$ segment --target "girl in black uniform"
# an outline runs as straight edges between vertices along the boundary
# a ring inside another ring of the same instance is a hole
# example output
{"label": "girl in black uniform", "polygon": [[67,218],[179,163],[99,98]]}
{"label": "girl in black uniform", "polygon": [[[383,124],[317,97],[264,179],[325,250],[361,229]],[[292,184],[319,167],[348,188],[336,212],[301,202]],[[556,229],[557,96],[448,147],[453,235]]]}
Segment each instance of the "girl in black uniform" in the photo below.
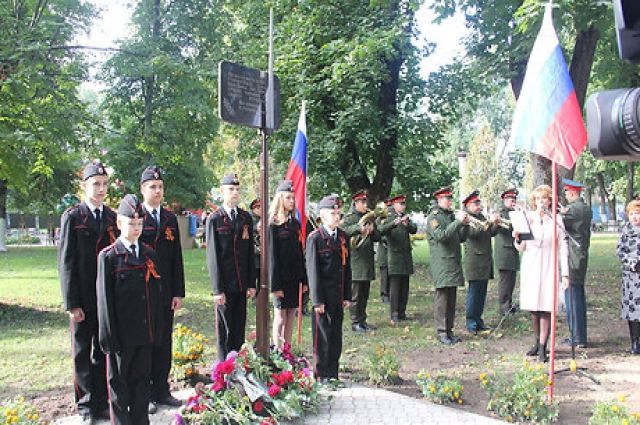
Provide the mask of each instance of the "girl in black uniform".
{"label": "girl in black uniform", "polygon": [[284,343],[291,343],[296,310],[299,305],[300,286],[303,292],[307,291],[307,279],[302,244],[300,239],[301,225],[294,215],[295,211],[295,200],[291,180],[285,180],[277,187],[275,196],[270,206],[269,217],[269,251],[271,291],[273,295],[274,317],[272,334],[274,346],[282,347]]}

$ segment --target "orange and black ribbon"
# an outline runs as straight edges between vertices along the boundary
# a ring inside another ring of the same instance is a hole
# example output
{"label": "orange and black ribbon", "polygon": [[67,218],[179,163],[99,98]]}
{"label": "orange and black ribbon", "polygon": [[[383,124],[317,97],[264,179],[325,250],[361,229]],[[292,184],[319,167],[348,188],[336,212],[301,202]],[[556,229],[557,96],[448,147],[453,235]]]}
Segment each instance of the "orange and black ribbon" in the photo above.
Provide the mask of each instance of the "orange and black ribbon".
{"label": "orange and black ribbon", "polygon": [[147,258],[146,261],[146,272],[145,279],[146,283],[149,283],[150,277],[152,276],[157,279],[161,278],[159,274],[156,270],[154,262],[149,258]]}

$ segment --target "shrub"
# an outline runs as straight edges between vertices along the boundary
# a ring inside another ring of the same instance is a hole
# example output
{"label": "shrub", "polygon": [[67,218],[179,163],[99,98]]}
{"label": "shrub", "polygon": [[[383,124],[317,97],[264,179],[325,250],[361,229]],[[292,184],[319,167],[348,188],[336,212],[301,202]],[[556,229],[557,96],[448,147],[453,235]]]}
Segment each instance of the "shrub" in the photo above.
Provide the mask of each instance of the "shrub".
{"label": "shrub", "polygon": [[396,354],[387,349],[384,345],[377,345],[373,351],[364,359],[364,366],[367,373],[369,382],[375,385],[393,384],[399,381],[399,374],[400,364]]}
{"label": "shrub", "polygon": [[431,401],[439,404],[443,404],[449,402],[460,404],[463,404],[463,396],[464,386],[456,379],[440,374],[441,375],[432,376],[423,370],[417,374],[416,384],[421,388],[423,395]]}
{"label": "shrub", "polygon": [[40,416],[36,407],[29,403],[27,403],[23,397],[20,397],[15,400],[8,401],[7,403],[0,405],[0,425],[32,425],[43,424],[44,422],[40,420]]}
{"label": "shrub", "polygon": [[40,244],[41,240],[37,236],[25,235],[21,235],[19,236],[15,236],[7,237],[6,242],[7,245],[15,245],[22,244],[20,245],[31,244]]}
{"label": "shrub", "polygon": [[196,374],[196,365],[202,363],[202,355],[204,351],[204,344],[208,341],[202,334],[195,332],[191,329],[181,324],[176,324],[173,334],[173,367],[172,372],[175,378],[179,380],[183,379],[187,379]]}
{"label": "shrub", "polygon": [[540,364],[532,366],[525,360],[522,366],[515,371],[500,375],[491,373],[480,373],[479,379],[482,386],[488,391],[489,399],[487,410],[493,411],[499,416],[510,422],[527,422],[546,424],[554,421],[558,415],[558,402],[548,404],[546,399],[547,391],[550,382],[545,371]]}
{"label": "shrub", "polygon": [[[589,425],[636,425],[640,424],[640,414],[636,413],[630,414],[625,406],[615,401],[599,401],[594,406],[592,410],[592,415],[589,420]],[[624,396],[619,397],[620,402],[624,402]]]}

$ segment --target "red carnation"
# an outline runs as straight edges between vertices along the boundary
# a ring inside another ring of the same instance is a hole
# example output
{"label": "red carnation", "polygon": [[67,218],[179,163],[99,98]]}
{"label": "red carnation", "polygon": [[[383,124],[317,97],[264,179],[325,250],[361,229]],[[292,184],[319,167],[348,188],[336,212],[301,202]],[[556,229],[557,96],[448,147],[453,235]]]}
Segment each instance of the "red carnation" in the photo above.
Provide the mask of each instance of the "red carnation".
{"label": "red carnation", "polygon": [[253,410],[257,413],[259,413],[263,411],[264,407],[264,405],[262,401],[261,400],[257,400],[253,405]]}
{"label": "red carnation", "polygon": [[268,392],[269,396],[274,397],[278,395],[281,391],[282,389],[283,388],[276,384],[273,384],[269,387]]}

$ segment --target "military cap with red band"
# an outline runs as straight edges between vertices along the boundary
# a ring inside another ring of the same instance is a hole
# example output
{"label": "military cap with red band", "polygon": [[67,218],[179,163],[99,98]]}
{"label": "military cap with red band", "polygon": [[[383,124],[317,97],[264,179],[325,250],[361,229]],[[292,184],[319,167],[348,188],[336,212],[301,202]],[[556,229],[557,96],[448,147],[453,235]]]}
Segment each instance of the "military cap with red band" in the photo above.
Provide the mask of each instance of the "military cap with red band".
{"label": "military cap with red band", "polygon": [[479,194],[480,194],[478,190],[475,190],[472,192],[462,201],[464,205],[475,202],[480,202]]}
{"label": "military cap with red band", "polygon": [[450,197],[450,199],[453,195],[452,187],[449,186],[441,188],[434,192],[433,196],[437,199],[444,197]]}
{"label": "military cap with red band", "polygon": [[368,195],[366,190],[362,189],[353,194],[351,198],[354,201],[363,200],[367,200]]}
{"label": "military cap with red band", "polygon": [[401,194],[393,197],[389,199],[389,204],[391,205],[398,202],[405,202],[406,198],[406,195]]}
{"label": "military cap with red band", "polygon": [[585,187],[584,185],[578,182],[568,179],[563,179],[562,181],[565,190],[575,191],[578,192],[582,191]]}
{"label": "military cap with red band", "polygon": [[146,182],[146,181],[155,180],[163,180],[162,175],[161,169],[159,167],[155,166],[150,166],[146,168],[145,169],[141,176],[140,184],[142,184]]}
{"label": "military cap with red band", "polygon": [[83,180],[87,180],[91,177],[98,175],[103,175],[108,176],[106,169],[102,163],[97,160],[95,160],[85,166],[83,170]]}
{"label": "military cap with red band", "polygon": [[506,190],[500,195],[501,199],[509,198],[513,198],[516,199],[519,193],[517,189],[513,188],[511,188]]}

